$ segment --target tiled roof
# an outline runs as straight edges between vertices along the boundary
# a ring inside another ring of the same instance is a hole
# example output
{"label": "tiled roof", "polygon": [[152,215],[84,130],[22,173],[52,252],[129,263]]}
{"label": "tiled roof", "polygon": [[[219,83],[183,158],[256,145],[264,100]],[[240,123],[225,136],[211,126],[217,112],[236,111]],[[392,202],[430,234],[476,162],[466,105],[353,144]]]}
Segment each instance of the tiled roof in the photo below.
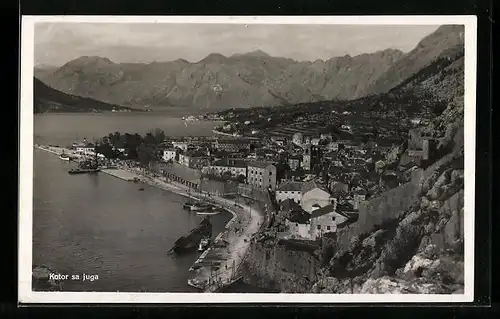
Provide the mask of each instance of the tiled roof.
{"label": "tiled roof", "polygon": [[214,161],[213,166],[234,167],[242,168],[247,166],[246,162],[242,160],[236,160],[223,159],[223,160]]}
{"label": "tiled roof", "polygon": [[302,187],[304,183],[291,181],[289,182],[285,182],[279,185],[279,186],[277,189],[277,191],[301,191]]}
{"label": "tiled roof", "polygon": [[302,209],[300,207],[299,209],[295,209],[291,211],[288,213],[286,218],[291,222],[293,222],[303,224],[309,223],[309,222],[311,215]]}
{"label": "tiled roof", "polygon": [[309,181],[303,184],[302,191],[302,193],[305,193],[316,188],[320,189],[328,193],[328,192],[326,189],[319,185],[313,180],[311,181]]}
{"label": "tiled roof", "polygon": [[311,218],[314,218],[325,215],[334,211],[334,206],[331,204],[315,210],[311,212]]}
{"label": "tiled roof", "polygon": [[218,143],[221,144],[249,144],[250,142],[246,140],[236,139],[232,139],[228,140],[218,140]]}
{"label": "tiled roof", "polygon": [[273,164],[269,163],[256,161],[255,162],[251,162],[248,164],[248,168],[249,167],[266,168],[271,165]]}

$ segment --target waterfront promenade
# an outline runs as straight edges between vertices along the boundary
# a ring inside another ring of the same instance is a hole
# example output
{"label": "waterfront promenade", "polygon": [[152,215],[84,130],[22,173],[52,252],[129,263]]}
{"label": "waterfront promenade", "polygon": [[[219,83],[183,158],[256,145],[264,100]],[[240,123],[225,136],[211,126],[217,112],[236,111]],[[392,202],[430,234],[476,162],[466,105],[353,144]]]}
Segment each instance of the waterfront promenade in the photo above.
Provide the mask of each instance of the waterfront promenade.
{"label": "waterfront promenade", "polygon": [[185,196],[195,199],[210,202],[215,205],[219,205],[234,215],[228,223],[225,230],[218,235],[209,249],[203,253],[193,265],[190,270],[192,275],[188,282],[189,285],[207,292],[213,292],[222,286],[228,284],[237,277],[238,270],[245,257],[250,245],[250,240],[253,235],[258,232],[264,220],[264,215],[256,209],[242,203],[238,203],[234,200],[206,194],[198,193],[179,183],[168,183],[160,177],[154,177],[152,173],[136,168],[126,168],[142,177],[141,181],[160,188]]}
{"label": "waterfront promenade", "polygon": [[[217,236],[209,249],[202,254],[190,269],[192,276],[188,281],[189,285],[208,292],[213,292],[222,286],[230,283],[237,276],[238,270],[250,246],[250,239],[260,228],[264,220],[263,213],[254,207],[212,194],[202,193],[197,192],[180,183],[172,182],[147,170],[118,164],[118,169],[104,169],[100,171],[125,180],[137,178],[138,181],[187,197],[198,200],[206,201],[223,208],[231,213],[233,217],[227,224],[224,231]],[[71,155],[71,151],[64,148],[47,147],[34,145],[41,149],[57,155],[64,153]]]}

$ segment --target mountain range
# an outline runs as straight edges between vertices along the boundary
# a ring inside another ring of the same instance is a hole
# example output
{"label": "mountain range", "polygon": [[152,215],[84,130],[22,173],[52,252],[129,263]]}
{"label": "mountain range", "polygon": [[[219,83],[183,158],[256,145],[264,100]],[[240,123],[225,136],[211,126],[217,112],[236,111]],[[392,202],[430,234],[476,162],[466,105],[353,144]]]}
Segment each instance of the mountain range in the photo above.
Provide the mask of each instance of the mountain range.
{"label": "mountain range", "polygon": [[181,59],[169,62],[137,63],[115,63],[107,58],[95,56],[84,56],[68,62],[59,68],[43,67],[35,68],[35,76],[49,86],[65,93],[95,99],[109,103],[130,106],[179,106],[216,109],[295,104],[325,100],[352,100],[362,97],[386,92],[399,85],[435,60],[446,51],[458,46],[463,46],[463,26],[446,25],[441,27],[420,41],[414,49],[407,53],[392,49],[352,56],[348,55],[310,62],[301,62],[281,57],[274,57],[260,50],[228,57],[214,52],[198,62],[191,62]]}

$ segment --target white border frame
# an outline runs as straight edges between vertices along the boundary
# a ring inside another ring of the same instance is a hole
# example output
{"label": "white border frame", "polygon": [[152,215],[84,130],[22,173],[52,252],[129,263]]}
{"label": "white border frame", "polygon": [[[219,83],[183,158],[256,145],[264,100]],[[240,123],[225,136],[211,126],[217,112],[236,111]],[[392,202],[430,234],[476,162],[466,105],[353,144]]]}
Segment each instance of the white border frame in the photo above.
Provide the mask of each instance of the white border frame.
{"label": "white border frame", "polygon": [[[25,303],[173,303],[179,304],[190,303],[357,303],[365,302],[376,303],[443,302],[472,302],[474,294],[474,221],[475,175],[476,88],[477,16],[462,16],[278,16],[253,17],[249,16],[70,16],[22,16],[21,49],[21,75],[19,169],[19,248],[18,302]],[[56,292],[32,292],[31,287],[32,253],[33,172],[33,86],[34,64],[34,25],[38,22],[72,22],[115,23],[170,23],[237,24],[334,24],[357,25],[435,25],[454,24],[465,25],[465,97],[465,128],[465,172],[464,203],[465,263],[464,294],[448,295],[412,294],[397,295],[375,294],[284,294],[176,293]]]}

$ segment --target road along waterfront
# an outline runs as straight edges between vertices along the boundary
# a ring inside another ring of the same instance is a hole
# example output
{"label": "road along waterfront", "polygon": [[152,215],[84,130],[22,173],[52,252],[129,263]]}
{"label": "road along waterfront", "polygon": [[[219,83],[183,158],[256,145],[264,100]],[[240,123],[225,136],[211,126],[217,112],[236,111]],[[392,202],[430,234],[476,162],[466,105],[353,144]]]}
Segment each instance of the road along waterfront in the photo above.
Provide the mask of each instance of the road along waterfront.
{"label": "road along waterfront", "polygon": [[[205,291],[213,291],[223,284],[230,283],[242,262],[250,244],[250,239],[259,229],[263,222],[263,213],[250,206],[240,203],[234,200],[221,197],[211,194],[196,192],[179,183],[169,182],[164,178],[144,169],[129,167],[119,164],[117,169],[105,169],[101,171],[108,174],[113,171],[112,175],[126,180],[130,180],[135,178],[139,181],[158,188],[197,200],[207,201],[231,213],[233,217],[226,225],[224,230],[214,239],[213,246],[198,258],[191,268],[191,275],[188,281],[189,285]],[[66,148],[35,145],[39,149],[58,155],[64,153],[70,155],[76,155],[76,153]],[[124,174],[118,172],[127,172],[127,179]]]}

